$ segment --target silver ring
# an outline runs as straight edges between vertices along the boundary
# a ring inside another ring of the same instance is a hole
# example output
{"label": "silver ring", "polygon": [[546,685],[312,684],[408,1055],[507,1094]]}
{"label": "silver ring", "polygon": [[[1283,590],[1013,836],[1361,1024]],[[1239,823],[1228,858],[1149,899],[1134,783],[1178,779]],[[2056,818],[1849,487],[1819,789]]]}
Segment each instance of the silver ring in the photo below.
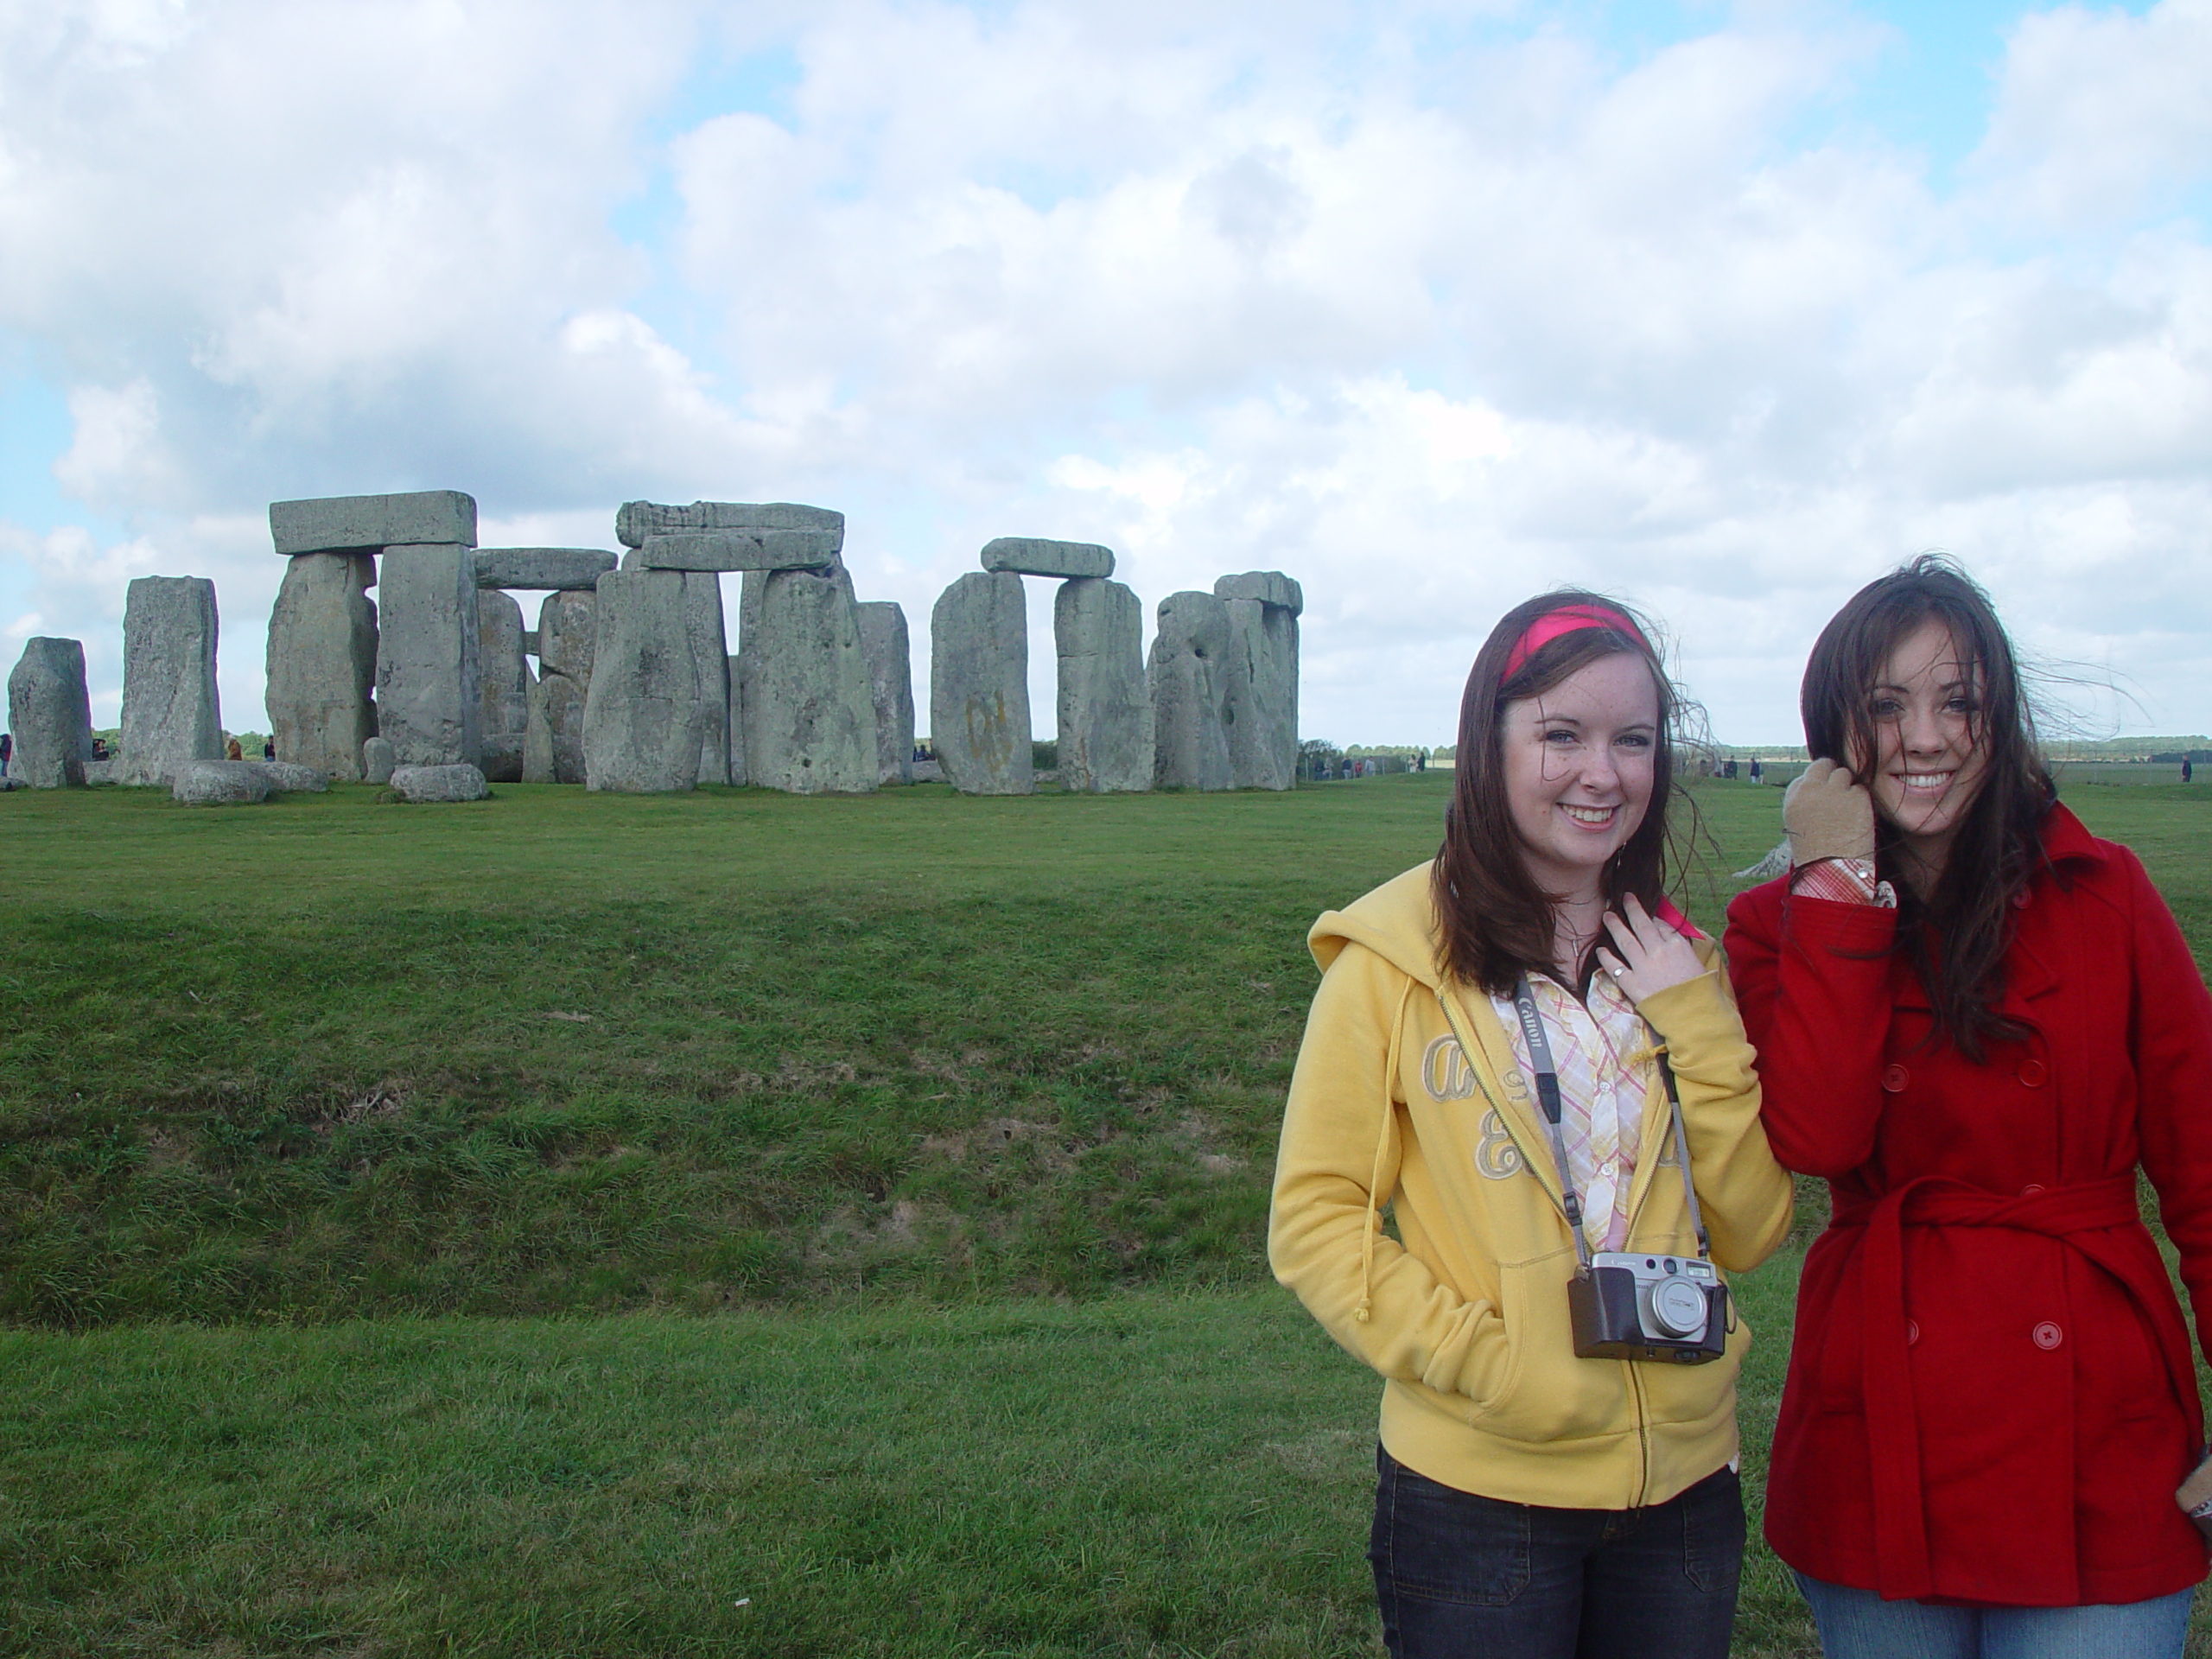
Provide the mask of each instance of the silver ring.
{"label": "silver ring", "polygon": [[1624,967],[1616,966],[1609,969],[1609,972],[1614,978],[1618,979],[1622,976],[1625,970]]}

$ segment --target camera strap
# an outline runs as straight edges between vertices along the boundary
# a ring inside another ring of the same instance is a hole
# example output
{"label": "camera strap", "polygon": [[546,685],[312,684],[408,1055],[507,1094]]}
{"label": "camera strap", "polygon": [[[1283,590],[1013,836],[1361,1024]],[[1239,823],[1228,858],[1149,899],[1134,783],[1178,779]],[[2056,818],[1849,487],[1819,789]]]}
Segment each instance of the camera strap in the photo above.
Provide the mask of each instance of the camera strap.
{"label": "camera strap", "polygon": [[[1581,1203],[1574,1185],[1563,1135],[1561,1096],[1549,1043],[1526,974],[1516,982],[1514,1000],[1535,1077],[1538,1097],[1548,1129],[1562,1193],[1562,1209],[1574,1239],[1579,1262],[1585,1268],[1591,1266],[1591,1252],[1583,1230]],[[1676,1083],[1660,1036],[1647,1020],[1645,1026],[1669,1104],[1669,1133],[1677,1148],[1688,1208],[1701,1259],[1710,1259],[1709,1239],[1694,1185],[1685,1126]]]}

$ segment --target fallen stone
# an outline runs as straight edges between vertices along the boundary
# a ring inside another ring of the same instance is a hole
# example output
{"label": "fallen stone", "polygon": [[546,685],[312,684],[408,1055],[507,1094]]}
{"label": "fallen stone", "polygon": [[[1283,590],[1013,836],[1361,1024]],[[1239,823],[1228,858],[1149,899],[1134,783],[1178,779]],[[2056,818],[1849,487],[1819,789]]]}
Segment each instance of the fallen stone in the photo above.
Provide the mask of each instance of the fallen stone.
{"label": "fallen stone", "polygon": [[1297,777],[1299,645],[1297,613],[1289,608],[1239,598],[1224,601],[1229,620],[1229,647],[1224,662],[1224,718],[1229,741],[1233,781],[1237,787],[1286,791],[1294,787]]}
{"label": "fallen stone", "polygon": [[1055,638],[1058,659],[1058,758],[1062,787],[1079,792],[1142,791],[1154,787],[1153,709],[1143,661],[1141,603],[1124,584],[1096,578],[1077,578],[1065,582],[1055,596]]}
{"label": "fallen stone", "polygon": [[239,763],[257,766],[269,783],[272,793],[327,792],[331,781],[326,773],[311,766],[292,763],[265,761]]}
{"label": "fallen stone", "polygon": [[1147,681],[1154,716],[1156,787],[1216,791],[1235,786],[1225,723],[1224,664],[1230,645],[1226,603],[1211,593],[1185,592],[1169,595],[1158,607],[1158,626],[1147,664]]}
{"label": "fallen stone", "polygon": [[88,760],[84,763],[85,782],[87,786],[112,785],[118,783],[117,769],[120,763],[112,759],[101,760]]}
{"label": "fallen stone", "polygon": [[391,741],[398,766],[477,765],[483,753],[478,602],[471,548],[458,543],[389,546],[380,563],[381,613],[377,672],[378,734]]}
{"label": "fallen stone", "polygon": [[592,671],[596,621],[596,593],[570,591],[550,594],[542,604],[537,631],[539,672],[562,675],[574,682],[579,689],[588,687]]}
{"label": "fallen stone", "polygon": [[490,782],[518,782],[523,779],[524,745],[532,678],[524,647],[523,614],[518,602],[504,591],[480,588],[477,596],[480,680],[480,767]]}
{"label": "fallen stone", "polygon": [[617,537],[626,547],[642,548],[652,536],[705,531],[799,531],[829,534],[836,538],[835,552],[842,550],[845,521],[842,512],[792,503],[754,504],[699,501],[682,506],[633,500],[617,510]]}
{"label": "fallen stone", "polygon": [[9,678],[9,728],[15,740],[9,771],[11,778],[35,789],[83,785],[92,741],[83,646],[75,639],[35,636],[27,640],[23,653]]}
{"label": "fallen stone", "polygon": [[651,535],[636,552],[633,568],[667,569],[702,572],[721,572],[823,568],[838,559],[842,534],[808,530],[764,529],[754,531],[716,531],[677,532]]}
{"label": "fallen stone", "polygon": [[166,785],[183,762],[223,758],[224,747],[216,677],[219,625],[213,582],[203,578],[147,576],[128,584],[124,627],[124,658],[120,724],[120,760],[114,769],[115,781],[130,785]]}
{"label": "fallen stone", "polygon": [[700,784],[723,785],[730,782],[728,652],[719,577],[712,572],[687,570],[680,573],[683,586],[685,624],[693,654],[699,690],[702,749],[697,780]]}
{"label": "fallen stone", "polygon": [[1034,786],[1027,677],[1027,609],[1020,577],[1011,572],[969,573],[957,579],[940,596],[932,611],[931,741],[945,779],[963,793],[995,795],[1032,793]]}
{"label": "fallen stone", "polygon": [[271,792],[271,782],[258,762],[224,760],[193,760],[180,769],[171,785],[174,800],[186,804],[206,805],[259,803],[266,800]]}
{"label": "fallen stone", "polygon": [[270,618],[266,662],[266,707],[279,760],[309,766],[343,780],[360,779],[363,744],[378,733],[373,696],[378,646],[377,607],[364,590],[377,580],[374,557],[365,552],[299,555],[290,560]]}
{"label": "fallen stone", "polygon": [[479,548],[474,556],[475,580],[479,588],[569,591],[588,591],[594,589],[598,575],[617,567],[617,555],[603,550],[569,548]]}
{"label": "fallen stone", "polygon": [[389,740],[378,736],[365,740],[359,774],[363,781],[380,786],[388,783],[397,765],[393,746]]}
{"label": "fallen stone", "polygon": [[1027,537],[999,537],[985,544],[981,555],[982,566],[988,572],[1007,572],[1043,577],[1077,578],[1103,578],[1112,575],[1116,558],[1110,549],[1098,544]]}
{"label": "fallen stone", "polygon": [[878,779],[882,785],[912,783],[914,721],[909,632],[902,608],[893,601],[859,603],[857,609],[861,648],[868,664],[877,734]]}
{"label": "fallen stone", "polygon": [[287,556],[311,553],[371,552],[399,544],[461,543],[474,547],[477,535],[477,512],[474,499],[461,492],[437,490],[392,494],[309,499],[271,503],[268,512],[276,552]]}
{"label": "fallen stone", "polygon": [[798,793],[865,793],[876,789],[879,768],[874,700],[849,575],[840,561],[823,570],[785,569],[747,575],[741,618],[741,695],[745,772],[750,784]]}
{"label": "fallen stone", "polygon": [[476,766],[464,763],[428,766],[404,766],[395,768],[389,780],[391,789],[404,801],[419,804],[473,801],[485,798],[490,794],[486,777]]}
{"label": "fallen stone", "polygon": [[1214,587],[1214,596],[1225,600],[1252,600],[1295,614],[1303,612],[1302,589],[1298,582],[1279,572],[1263,571],[1218,577]]}
{"label": "fallen stone", "polygon": [[702,722],[696,669],[686,619],[683,577],[677,571],[636,570],[611,572],[599,580],[594,671],[586,696],[583,746],[587,786],[591,790],[640,792],[688,791],[696,785],[702,747]]}

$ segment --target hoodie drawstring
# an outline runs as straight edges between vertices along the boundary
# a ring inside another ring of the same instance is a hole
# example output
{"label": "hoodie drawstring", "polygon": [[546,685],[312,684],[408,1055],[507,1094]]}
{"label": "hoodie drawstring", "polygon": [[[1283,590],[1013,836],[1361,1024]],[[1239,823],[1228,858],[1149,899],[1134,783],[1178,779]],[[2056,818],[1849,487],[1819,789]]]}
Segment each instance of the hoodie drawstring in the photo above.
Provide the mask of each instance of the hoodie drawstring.
{"label": "hoodie drawstring", "polygon": [[1414,985],[1408,978],[1395,1012],[1387,1053],[1389,1059],[1377,1135],[1371,1162],[1363,1236],[1361,1295],[1353,1314],[1356,1322],[1365,1323],[1371,1319],[1371,1278],[1375,1242],[1379,1228],[1379,1182],[1388,1148],[1395,1105],[1388,1079],[1396,1076],[1408,1001]]}

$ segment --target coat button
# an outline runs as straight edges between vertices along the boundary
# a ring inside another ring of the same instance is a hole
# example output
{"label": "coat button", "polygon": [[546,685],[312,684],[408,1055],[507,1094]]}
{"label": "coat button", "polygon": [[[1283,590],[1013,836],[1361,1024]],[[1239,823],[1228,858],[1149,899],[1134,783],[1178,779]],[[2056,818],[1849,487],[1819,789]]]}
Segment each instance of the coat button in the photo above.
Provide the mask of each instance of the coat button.
{"label": "coat button", "polygon": [[1920,1339],[1921,1332],[1916,1321],[1909,1319],[1907,1323],[1906,1339],[1909,1345],[1916,1344]]}
{"label": "coat button", "polygon": [[2025,1086],[2034,1088],[2042,1086],[2047,1079],[2048,1069],[2039,1059],[2031,1058],[2023,1063],[2018,1072],[2018,1080]]}
{"label": "coat button", "polygon": [[2047,1351],[2056,1349],[2064,1339],[2060,1325],[2046,1320],[2036,1325],[2031,1333],[2031,1338],[2038,1347]]}
{"label": "coat button", "polygon": [[1906,1068],[1901,1065],[1892,1064],[1886,1068],[1882,1077],[1882,1087],[1888,1092],[1896,1093],[1903,1091],[1909,1083],[1910,1075]]}
{"label": "coat button", "polygon": [[2024,909],[2027,908],[2031,901],[2030,891],[2024,889],[2014,895],[2012,903],[2016,908]]}
{"label": "coat button", "polygon": [[2024,1198],[2031,1197],[2043,1193],[2046,1189],[2043,1184],[2031,1183],[2021,1188],[2020,1196]]}

